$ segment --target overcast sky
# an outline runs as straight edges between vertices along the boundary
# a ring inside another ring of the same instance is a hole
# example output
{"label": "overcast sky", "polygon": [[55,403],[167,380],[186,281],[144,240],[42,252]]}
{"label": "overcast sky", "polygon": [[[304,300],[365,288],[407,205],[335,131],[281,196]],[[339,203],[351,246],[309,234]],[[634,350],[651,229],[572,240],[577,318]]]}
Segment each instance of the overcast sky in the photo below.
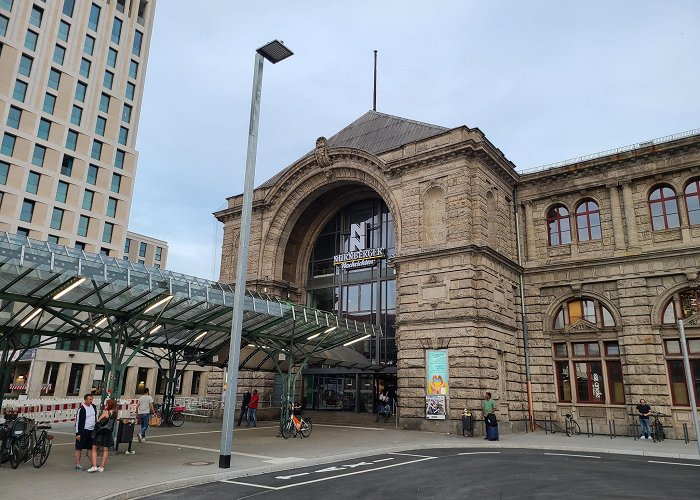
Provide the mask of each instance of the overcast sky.
{"label": "overcast sky", "polygon": [[271,40],[280,38],[296,55],[276,65],[265,64],[256,176],[256,186],[311,150],[320,135],[329,137],[372,108],[373,49],[379,50],[378,111],[447,127],[478,127],[520,170],[631,144],[700,127],[700,3],[696,0],[632,1],[424,1],[300,1],[162,0],[158,1],[137,145],[140,154],[129,229],[169,241],[168,269],[209,279],[218,279],[222,227],[211,214],[225,206],[226,197],[242,193],[249,119],[254,50]]}

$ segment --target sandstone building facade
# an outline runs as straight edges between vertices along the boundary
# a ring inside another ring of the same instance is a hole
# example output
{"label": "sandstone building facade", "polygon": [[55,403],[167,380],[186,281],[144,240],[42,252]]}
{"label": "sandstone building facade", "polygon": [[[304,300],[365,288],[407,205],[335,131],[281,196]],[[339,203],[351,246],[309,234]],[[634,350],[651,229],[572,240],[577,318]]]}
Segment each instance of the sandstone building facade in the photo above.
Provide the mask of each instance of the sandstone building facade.
{"label": "sandstone building facade", "polygon": [[[410,428],[456,431],[463,408],[478,409],[485,390],[494,393],[503,430],[523,428],[528,417],[528,370],[535,419],[558,418],[572,411],[582,420],[592,419],[597,429],[607,429],[610,420],[624,427],[635,404],[644,396],[655,409],[671,415],[664,422],[673,434],[691,419],[675,320],[686,317],[695,390],[700,389],[700,330],[693,323],[699,309],[700,225],[700,135],[691,133],[522,174],[476,127],[445,128],[370,111],[329,139],[318,138],[315,149],[255,190],[247,286],[354,319],[381,325],[385,335],[354,346],[372,360],[371,370],[341,371],[322,366],[307,367],[301,391],[307,407],[372,411],[375,392],[382,387],[397,390],[399,423]],[[234,281],[242,196],[234,196],[216,217],[224,223],[221,282]],[[434,352],[443,352],[445,367],[431,366]]]}

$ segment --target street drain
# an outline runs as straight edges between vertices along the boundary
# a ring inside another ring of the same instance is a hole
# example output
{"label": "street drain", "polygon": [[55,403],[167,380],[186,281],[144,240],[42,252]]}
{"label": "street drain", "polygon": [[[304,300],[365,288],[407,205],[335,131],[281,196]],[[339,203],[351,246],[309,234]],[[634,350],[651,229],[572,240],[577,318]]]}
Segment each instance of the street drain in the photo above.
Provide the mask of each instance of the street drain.
{"label": "street drain", "polygon": [[214,463],[215,462],[203,461],[197,461],[193,462],[188,462],[183,465],[192,466],[204,466],[213,465]]}

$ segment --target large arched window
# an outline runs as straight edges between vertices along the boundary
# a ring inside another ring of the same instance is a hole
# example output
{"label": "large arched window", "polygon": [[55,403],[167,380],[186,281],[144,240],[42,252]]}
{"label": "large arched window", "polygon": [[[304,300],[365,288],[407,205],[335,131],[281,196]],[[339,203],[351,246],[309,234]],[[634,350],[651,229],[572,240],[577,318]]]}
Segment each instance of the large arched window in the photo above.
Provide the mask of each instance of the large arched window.
{"label": "large arched window", "polygon": [[652,225],[654,231],[680,227],[676,192],[669,186],[657,186],[651,193],[648,200],[651,215]]}
{"label": "large arched window", "polygon": [[600,240],[602,236],[600,216],[600,210],[598,204],[592,200],[584,200],[576,207],[576,219],[578,240],[583,241]]}
{"label": "large arched window", "polygon": [[[700,288],[680,291],[673,296],[662,310],[662,324],[672,327],[670,338],[664,339],[664,353],[666,360],[673,404],[680,406],[689,406],[689,394],[687,385],[680,341],[677,336],[676,329],[676,322],[679,316],[683,319],[700,314]],[[686,345],[689,357],[691,377],[696,400],[700,406],[700,359],[700,334],[697,327],[686,327]]]}
{"label": "large arched window", "polygon": [[569,244],[571,243],[571,232],[569,214],[567,208],[562,205],[558,205],[549,209],[547,213],[548,237],[548,242],[549,246],[555,246]]}
{"label": "large arched window", "polygon": [[552,334],[553,344],[553,359],[557,382],[557,398],[559,402],[565,403],[625,405],[625,400],[620,351],[615,330],[615,320],[609,309],[597,300],[588,298],[576,298],[561,305],[555,315]]}
{"label": "large arched window", "polygon": [[695,179],[690,182],[687,185],[684,192],[685,196],[685,200],[689,223],[691,225],[696,225],[700,224],[700,179]]}

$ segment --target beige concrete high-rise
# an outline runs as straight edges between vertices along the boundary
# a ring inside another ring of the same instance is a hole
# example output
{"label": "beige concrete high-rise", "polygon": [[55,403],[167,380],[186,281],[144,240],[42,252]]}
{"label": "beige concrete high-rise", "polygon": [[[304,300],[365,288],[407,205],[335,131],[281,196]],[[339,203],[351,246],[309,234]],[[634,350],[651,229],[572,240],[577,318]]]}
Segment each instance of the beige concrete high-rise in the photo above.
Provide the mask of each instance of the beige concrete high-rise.
{"label": "beige concrete high-rise", "polygon": [[0,230],[26,235],[32,238],[122,258],[137,165],[136,138],[156,0],[0,0],[0,225]]}

